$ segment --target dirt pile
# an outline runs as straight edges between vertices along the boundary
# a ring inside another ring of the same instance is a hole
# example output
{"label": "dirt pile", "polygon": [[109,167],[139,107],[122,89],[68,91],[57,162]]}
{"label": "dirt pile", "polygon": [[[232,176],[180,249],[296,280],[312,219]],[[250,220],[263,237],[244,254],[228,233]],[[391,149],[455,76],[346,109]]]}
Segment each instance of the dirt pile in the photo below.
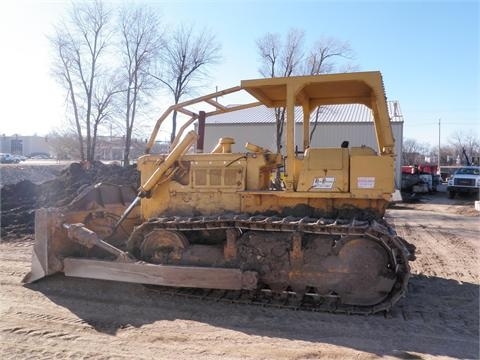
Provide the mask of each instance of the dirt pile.
{"label": "dirt pile", "polygon": [[50,165],[21,163],[19,164],[14,164],[2,165],[0,168],[0,186],[4,186],[8,184],[14,184],[24,180],[28,180],[34,183],[39,184],[56,178],[69,163]]}
{"label": "dirt pile", "polygon": [[1,239],[6,240],[32,234],[34,230],[34,213],[36,209],[43,207],[57,207],[66,205],[74,199],[85,187],[102,182],[120,185],[130,185],[138,187],[139,175],[134,165],[126,168],[116,165],[107,165],[100,162],[95,162],[88,167],[78,163],[73,163],[61,171],[59,175],[52,180],[37,184],[27,180],[22,180],[14,184],[6,184],[1,189],[1,208],[0,212],[1,228]]}

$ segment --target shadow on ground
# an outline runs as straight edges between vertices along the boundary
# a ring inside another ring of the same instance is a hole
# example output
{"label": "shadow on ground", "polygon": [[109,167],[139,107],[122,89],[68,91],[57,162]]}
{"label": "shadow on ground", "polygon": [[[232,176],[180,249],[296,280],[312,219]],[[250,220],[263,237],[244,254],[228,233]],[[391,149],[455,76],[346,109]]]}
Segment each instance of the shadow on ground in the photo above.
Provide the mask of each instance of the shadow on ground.
{"label": "shadow on ground", "polygon": [[190,320],[258,336],[306,341],[314,343],[332,344],[375,354],[380,356],[387,355],[399,358],[419,358],[415,353],[462,358],[479,358],[479,286],[471,283],[460,283],[454,280],[414,275],[411,280],[407,297],[399,302],[389,313],[370,316],[341,315],[259,307],[252,305],[228,304],[205,300],[173,297],[159,293],[154,287],[89,279],[67,278],[62,275],[55,275],[25,287],[43,294],[56,304],[66,308],[99,332],[115,335],[121,329],[131,326],[136,327],[161,321]]}

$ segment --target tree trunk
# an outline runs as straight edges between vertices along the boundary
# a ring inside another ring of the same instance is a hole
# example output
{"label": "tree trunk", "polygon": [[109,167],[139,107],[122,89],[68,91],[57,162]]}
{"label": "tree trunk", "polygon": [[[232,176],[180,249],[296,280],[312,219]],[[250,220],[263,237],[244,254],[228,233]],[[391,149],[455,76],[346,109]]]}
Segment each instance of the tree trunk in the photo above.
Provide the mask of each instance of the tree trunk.
{"label": "tree trunk", "polygon": [[95,154],[97,138],[98,127],[98,123],[96,122],[95,121],[93,132],[92,142],[91,159],[90,161],[93,162],[95,159]]}
{"label": "tree trunk", "polygon": [[130,147],[131,129],[132,127],[131,122],[132,124],[131,117],[131,104],[130,100],[131,94],[131,80],[129,80],[129,86],[128,86],[126,102],[127,105],[125,117],[125,122],[126,128],[124,148],[123,159],[123,166],[125,167],[129,165],[130,159],[129,161]]}
{"label": "tree trunk", "polygon": [[[320,112],[320,105],[316,110],[315,121],[313,125],[312,129],[310,133],[309,139],[310,141],[308,142],[312,143],[313,136],[317,127],[318,123],[318,120]],[[306,150],[305,148],[304,150]]]}
{"label": "tree trunk", "polygon": [[67,76],[68,74],[67,80],[70,92],[70,97],[72,102],[72,106],[74,111],[75,122],[76,126],[77,134],[79,142],[79,149],[80,153],[81,161],[85,161],[85,155],[83,138],[81,126],[79,117],[77,104],[74,90],[71,78],[67,68]]}
{"label": "tree trunk", "polygon": [[[176,135],[177,116],[177,111],[176,110],[173,112],[172,119],[172,129],[171,138],[171,142],[172,144],[174,140]],[[177,100],[176,105],[178,102]]]}
{"label": "tree trunk", "polygon": [[125,142],[123,158],[123,166],[125,167],[129,166],[130,162],[130,154],[131,140],[131,136],[132,130],[131,132],[131,127],[128,127],[126,133],[125,138]]}

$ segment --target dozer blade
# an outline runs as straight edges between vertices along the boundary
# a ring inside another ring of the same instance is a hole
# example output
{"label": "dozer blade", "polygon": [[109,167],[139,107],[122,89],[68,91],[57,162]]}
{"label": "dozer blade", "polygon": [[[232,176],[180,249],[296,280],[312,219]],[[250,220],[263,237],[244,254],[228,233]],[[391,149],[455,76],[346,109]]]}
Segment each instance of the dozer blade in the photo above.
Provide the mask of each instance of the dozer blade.
{"label": "dozer blade", "polygon": [[[42,208],[35,211],[35,241],[32,254],[31,272],[24,277],[23,282],[30,283],[52,274],[63,271],[63,258],[70,256],[84,256],[90,246],[85,246],[71,238],[65,224],[83,224],[103,238],[109,237],[109,241],[116,245],[120,244],[128,235],[138,220],[138,209],[132,212],[116,233],[112,233],[114,226],[127,206],[137,194],[131,188],[108,184],[97,184],[86,189],[67,206],[60,208]],[[105,256],[105,251],[99,255]]]}
{"label": "dozer blade", "polygon": [[233,290],[242,290],[240,289],[252,290],[257,287],[257,273],[250,271],[244,271],[234,268],[213,268],[189,266],[156,265],[143,262],[135,262],[129,263],[73,258],[66,258],[64,261],[64,271],[67,276],[118,281],[165,286],[218,289]]}
{"label": "dozer blade", "polygon": [[53,239],[55,227],[55,218],[60,218],[61,214],[58,209],[50,208],[43,208],[35,211],[35,241],[32,253],[32,259],[31,270],[22,281],[26,283],[30,283],[38,280],[46,276],[53,274],[62,270],[62,265],[60,260],[55,256],[55,252],[53,248],[51,239]]}
{"label": "dozer blade", "polygon": [[27,283],[31,283],[36,281],[46,276],[47,276],[46,267],[45,269],[46,262],[42,260],[44,259],[39,259],[38,255],[35,251],[32,255],[32,259],[31,270],[23,279],[22,282]]}
{"label": "dozer blade", "polygon": [[[67,224],[62,221],[65,217],[59,209],[49,208],[36,211],[36,240],[33,251],[31,272],[24,278],[24,282],[30,283],[57,272],[64,272],[66,276],[108,280],[167,286],[186,287],[202,287],[206,288],[235,290],[246,289],[250,290],[257,288],[257,273],[233,268],[211,268],[188,266],[173,266],[155,265],[128,259],[120,256],[106,260],[71,257],[85,253],[85,246],[92,249],[93,245],[99,246],[103,241],[99,239],[95,233],[77,224]],[[109,245],[112,249],[110,255],[117,255],[123,252]],[[68,230],[77,229],[74,237]],[[94,238],[91,243],[86,242]]]}
{"label": "dozer blade", "polygon": [[[124,251],[111,244],[104,241],[97,233],[86,227],[81,222],[84,218],[92,219],[92,214],[104,214],[104,210],[108,208],[110,216],[114,210],[117,218],[111,219],[111,225],[112,229],[126,206],[115,209],[113,205],[103,204],[100,210],[89,201],[89,205],[80,208],[94,208],[94,210],[79,210],[78,203],[72,204],[67,208],[43,208],[36,211],[35,218],[35,242],[33,250],[31,272],[24,278],[23,282],[30,283],[58,272],[62,272],[67,276],[118,281],[157,285],[181,287],[195,287],[231,290],[251,290],[257,287],[257,272],[243,271],[237,268],[212,268],[189,266],[156,265],[130,259]],[[99,231],[105,231],[106,221],[101,218],[91,222],[92,229],[96,227]],[[87,198],[92,199],[91,192]],[[85,203],[85,197],[81,201]]]}

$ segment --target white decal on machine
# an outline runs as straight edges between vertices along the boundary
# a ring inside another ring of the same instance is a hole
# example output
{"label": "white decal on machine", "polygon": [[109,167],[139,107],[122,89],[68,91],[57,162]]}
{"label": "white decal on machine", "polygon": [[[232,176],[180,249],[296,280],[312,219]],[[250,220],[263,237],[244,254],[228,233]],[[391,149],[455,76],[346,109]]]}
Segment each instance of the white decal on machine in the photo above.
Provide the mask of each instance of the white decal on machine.
{"label": "white decal on machine", "polygon": [[357,177],[357,187],[361,189],[371,189],[375,187],[375,177]]}
{"label": "white decal on machine", "polygon": [[312,189],[332,189],[335,181],[335,177],[322,177],[320,178],[314,178],[313,180]]}

